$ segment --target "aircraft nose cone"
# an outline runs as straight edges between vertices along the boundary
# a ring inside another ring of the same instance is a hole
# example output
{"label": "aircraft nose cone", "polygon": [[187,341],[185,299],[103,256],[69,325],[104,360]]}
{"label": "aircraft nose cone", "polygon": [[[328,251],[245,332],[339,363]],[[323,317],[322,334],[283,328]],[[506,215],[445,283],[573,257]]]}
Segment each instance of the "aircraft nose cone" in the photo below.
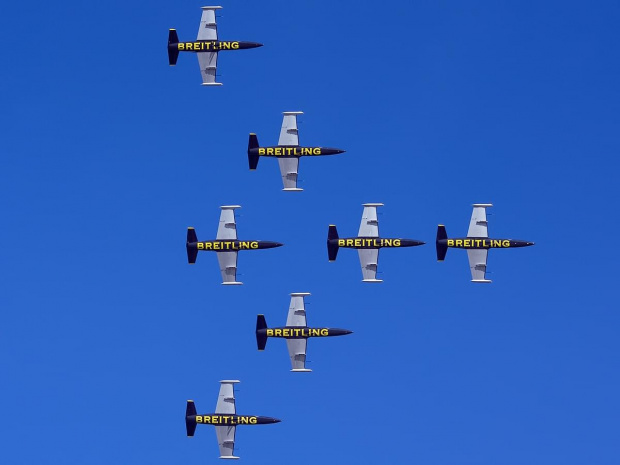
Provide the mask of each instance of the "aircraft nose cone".
{"label": "aircraft nose cone", "polygon": [[527,245],[530,246],[535,245],[535,243],[533,242],[527,242]]}
{"label": "aircraft nose cone", "polygon": [[283,243],[275,242],[274,243],[274,247],[280,247],[284,245]]}
{"label": "aircraft nose cone", "polygon": [[345,330],[344,333],[345,335],[350,334],[351,334],[354,332],[350,330]]}

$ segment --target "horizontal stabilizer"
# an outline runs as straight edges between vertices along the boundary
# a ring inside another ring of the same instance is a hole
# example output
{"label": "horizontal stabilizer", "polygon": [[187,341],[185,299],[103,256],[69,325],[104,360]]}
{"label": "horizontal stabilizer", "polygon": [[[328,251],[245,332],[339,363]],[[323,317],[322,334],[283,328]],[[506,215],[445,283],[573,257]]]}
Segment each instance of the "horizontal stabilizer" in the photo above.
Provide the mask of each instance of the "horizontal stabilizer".
{"label": "horizontal stabilizer", "polygon": [[197,423],[196,422],[196,417],[197,411],[193,400],[188,400],[186,408],[186,424],[187,436],[191,437],[194,436],[195,431]]}

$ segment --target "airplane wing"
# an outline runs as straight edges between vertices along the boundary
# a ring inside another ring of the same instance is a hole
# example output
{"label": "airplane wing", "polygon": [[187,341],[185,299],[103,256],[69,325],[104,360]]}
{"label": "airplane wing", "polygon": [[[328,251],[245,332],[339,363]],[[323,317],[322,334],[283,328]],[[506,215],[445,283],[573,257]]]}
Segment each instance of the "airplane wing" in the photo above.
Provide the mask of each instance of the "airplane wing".
{"label": "airplane wing", "polygon": [[292,366],[292,371],[301,372],[310,372],[311,370],[305,368],[306,355],[307,339],[286,339],[287,346]]}
{"label": "airplane wing", "polygon": [[[221,206],[221,212],[216,239],[221,240],[237,240],[237,234],[234,210],[241,207],[237,205],[232,205],[228,206]],[[237,264],[237,251],[227,251],[225,252],[217,252],[218,260],[222,276],[223,284],[243,284],[236,280]]]}
{"label": "airplane wing", "polygon": [[492,204],[473,204],[473,210],[468,231],[467,237],[488,237],[486,210],[487,207],[492,207]]}
{"label": "airplane wing", "polygon": [[201,20],[197,36],[197,40],[210,40],[214,41],[217,40],[217,26],[216,21],[215,10],[223,8],[220,6],[210,7],[202,7],[202,13]]}
{"label": "airplane wing", "polygon": [[196,53],[202,77],[203,85],[221,85],[221,83],[215,82],[216,78],[217,58],[217,52],[198,52]]}
{"label": "airplane wing", "polygon": [[[225,380],[220,381],[221,385],[215,412],[217,414],[233,415],[236,413],[234,393],[234,384],[240,382],[237,380]],[[220,458],[227,458],[234,459],[239,458],[234,456],[235,426],[215,426],[216,434],[220,451]]]}
{"label": "airplane wing", "polygon": [[285,191],[302,191],[303,189],[297,187],[297,182],[299,162],[299,158],[280,158],[278,160],[282,179]]}
{"label": "airplane wing", "polygon": [[485,278],[488,250],[486,249],[468,249],[467,251],[470,267],[472,278],[472,282],[490,283],[492,281]]}
{"label": "airplane wing", "polygon": [[222,278],[222,284],[239,285],[243,283],[236,280],[237,264],[237,251],[226,251],[224,252],[216,252],[221,272]]}
{"label": "airplane wing", "polygon": [[358,235],[360,237],[379,237],[378,221],[376,207],[384,205],[380,203],[368,203],[364,204],[364,208],[359,230]]}
{"label": "airplane wing", "polygon": [[292,293],[291,296],[289,311],[286,323],[286,326],[294,326],[305,327],[307,326],[304,299],[305,296],[310,295],[310,293]]}
{"label": "airplane wing", "polygon": [[231,240],[237,240],[237,235],[236,226],[234,210],[241,207],[238,205],[232,205],[228,206],[221,206],[221,213],[218,228],[216,239]]}
{"label": "airplane wing", "polygon": [[377,268],[378,264],[378,257],[379,249],[358,249],[359,258],[363,275],[363,282],[381,282],[382,280],[376,279]]}
{"label": "airplane wing", "polygon": [[[297,115],[304,113],[302,112],[284,112],[283,120],[278,145],[281,146],[299,146],[299,141],[297,123]],[[302,191],[297,186],[297,182],[299,162],[299,158],[280,158],[278,160],[284,187],[284,190],[295,191]]]}
{"label": "airplane wing", "polygon": [[283,112],[283,116],[284,115],[281,129],[280,136],[278,143],[279,146],[298,146],[299,144],[298,132],[297,123],[297,115],[304,113],[302,112]]}
{"label": "airplane wing", "polygon": [[[215,14],[215,10],[222,8],[220,6],[202,7],[202,16],[197,36],[197,40],[217,40],[217,27]],[[221,85],[221,83],[216,83],[217,52],[198,52],[197,55],[203,82],[204,85]]]}

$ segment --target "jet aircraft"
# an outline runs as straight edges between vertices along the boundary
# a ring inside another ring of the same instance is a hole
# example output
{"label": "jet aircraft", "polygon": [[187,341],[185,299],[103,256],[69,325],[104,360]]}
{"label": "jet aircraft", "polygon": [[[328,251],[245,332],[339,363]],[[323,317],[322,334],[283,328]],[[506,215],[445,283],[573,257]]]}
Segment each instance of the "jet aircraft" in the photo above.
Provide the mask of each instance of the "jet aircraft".
{"label": "jet aircraft", "polygon": [[334,328],[312,328],[307,325],[304,301],[304,297],[310,295],[310,293],[291,293],[291,300],[287,319],[285,327],[269,328],[267,326],[265,316],[261,314],[257,315],[256,335],[258,350],[264,350],[269,337],[285,338],[292,366],[292,372],[309,372],[313,370],[305,368],[306,357],[307,339],[311,337],[324,337],[345,335],[353,333],[349,330]]}
{"label": "jet aircraft", "polygon": [[239,285],[243,283],[236,281],[237,263],[237,255],[239,250],[248,250],[265,249],[283,246],[282,243],[267,241],[249,240],[243,241],[237,240],[237,234],[234,210],[241,207],[238,205],[232,205],[228,206],[221,206],[221,212],[216,239],[207,241],[198,241],[194,227],[188,227],[186,246],[188,259],[188,263],[194,264],[199,251],[216,251],[223,280],[222,284],[229,285]]}
{"label": "jet aircraft", "polygon": [[509,248],[522,247],[534,245],[534,243],[519,240],[507,239],[492,239],[488,237],[488,227],[486,215],[486,208],[492,207],[492,204],[473,204],[473,211],[470,222],[468,233],[466,238],[459,238],[449,239],[444,225],[438,225],[436,240],[437,260],[442,262],[445,258],[448,248],[459,248],[466,249],[468,256],[472,278],[470,281],[480,283],[491,283],[491,280],[487,280],[485,276],[486,272],[488,250],[494,248]]}
{"label": "jet aircraft", "polygon": [[256,170],[260,156],[270,157],[274,157],[278,159],[279,164],[284,187],[283,191],[302,191],[303,189],[297,187],[298,170],[300,157],[307,156],[333,155],[345,152],[344,150],[333,148],[314,146],[303,147],[299,145],[299,141],[297,125],[297,115],[304,113],[297,110],[297,112],[283,112],[283,120],[279,139],[278,146],[260,147],[258,142],[257,135],[253,133],[250,133],[248,147],[248,157],[250,170]]}
{"label": "jet aircraft", "polygon": [[328,256],[330,262],[335,261],[338,251],[340,247],[357,249],[361,265],[363,277],[363,282],[382,282],[382,280],[376,279],[379,249],[391,247],[397,248],[417,246],[425,244],[425,242],[411,239],[391,238],[379,238],[378,222],[376,208],[384,205],[381,203],[365,203],[361,223],[357,237],[349,238],[339,238],[335,224],[329,226],[327,242]]}
{"label": "jet aircraft", "polygon": [[197,55],[203,81],[202,85],[211,86],[218,86],[223,84],[216,81],[216,70],[218,53],[222,51],[246,49],[261,47],[263,44],[253,42],[235,41],[222,41],[218,40],[215,11],[222,8],[221,6],[204,6],[199,29],[196,41],[184,42],[180,42],[175,28],[169,30],[168,48],[169,64],[175,66],[180,52],[191,52]]}
{"label": "jet aircraft", "polygon": [[240,415],[236,413],[235,399],[234,394],[234,384],[239,383],[239,380],[222,380],[216,406],[215,413],[198,415],[193,399],[187,401],[185,421],[187,433],[187,437],[193,437],[198,424],[214,425],[219,446],[220,452],[220,459],[237,459],[240,457],[234,456],[234,449],[236,426],[243,425],[271,424],[282,421],[271,417],[247,415]]}

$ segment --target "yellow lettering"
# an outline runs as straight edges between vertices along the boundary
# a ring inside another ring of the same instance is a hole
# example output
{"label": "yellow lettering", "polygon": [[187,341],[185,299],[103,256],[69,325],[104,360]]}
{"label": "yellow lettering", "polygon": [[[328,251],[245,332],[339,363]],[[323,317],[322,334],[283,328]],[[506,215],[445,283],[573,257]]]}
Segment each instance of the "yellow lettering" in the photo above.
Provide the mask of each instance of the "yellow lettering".
{"label": "yellow lettering", "polygon": [[382,241],[382,245],[387,247],[388,246],[392,246],[392,239],[383,239]]}
{"label": "yellow lettering", "polygon": [[257,422],[257,417],[249,417],[249,423],[252,424],[256,424]]}
{"label": "yellow lettering", "polygon": [[259,155],[265,155],[265,149],[263,148],[259,148],[258,151]]}
{"label": "yellow lettering", "polygon": [[274,335],[277,337],[281,337],[282,335],[282,330],[280,329],[275,329],[274,331]]}
{"label": "yellow lettering", "polygon": [[249,418],[247,417],[238,417],[238,420],[240,420],[240,423],[245,424],[249,424]]}
{"label": "yellow lettering", "polygon": [[290,335],[290,330],[288,329],[283,329],[282,332],[283,337],[289,337]]}
{"label": "yellow lettering", "polygon": [[345,245],[345,240],[343,239],[338,239],[338,246],[344,247]]}
{"label": "yellow lettering", "polygon": [[230,49],[231,47],[231,43],[229,42],[221,42],[221,45],[223,45],[222,49]]}
{"label": "yellow lettering", "polygon": [[501,240],[493,240],[491,241],[492,243],[492,247],[501,247]]}
{"label": "yellow lettering", "polygon": [[313,154],[316,155],[321,155],[321,148],[319,147],[315,147],[317,148],[313,148]]}
{"label": "yellow lettering", "polygon": [[209,416],[203,416],[202,418],[202,422],[205,423],[211,423],[211,417]]}
{"label": "yellow lettering", "polygon": [[196,422],[198,423],[202,423],[202,416],[197,415],[196,418]]}
{"label": "yellow lettering", "polygon": [[193,47],[194,45],[194,50],[200,50],[201,46],[200,48],[200,42],[194,42]]}
{"label": "yellow lettering", "polygon": [[394,239],[394,247],[400,247],[401,245],[401,240],[399,239]]}
{"label": "yellow lettering", "polygon": [[219,422],[218,416],[214,415],[212,415],[211,418],[211,424],[218,424]]}
{"label": "yellow lettering", "polygon": [[455,245],[458,246],[456,247],[463,246],[463,240],[458,239],[455,241]]}
{"label": "yellow lettering", "polygon": [[354,243],[353,239],[346,239],[346,246],[348,247],[352,247]]}
{"label": "yellow lettering", "polygon": [[213,245],[213,249],[216,250],[220,250],[221,248],[221,246],[219,242],[214,242]]}
{"label": "yellow lettering", "polygon": [[454,240],[452,239],[448,239],[447,241],[447,245],[450,246],[454,246]]}
{"label": "yellow lettering", "polygon": [[253,241],[250,243],[250,247],[253,249],[258,249],[259,245],[258,241]]}
{"label": "yellow lettering", "polygon": [[271,148],[267,148],[266,151],[267,155],[274,155],[274,149],[270,147]]}
{"label": "yellow lettering", "polygon": [[320,329],[320,332],[321,336],[328,336],[328,332],[329,332],[327,328],[324,328]]}
{"label": "yellow lettering", "polygon": [[354,240],[355,246],[356,247],[360,247],[361,245],[361,241],[360,239],[356,239]]}
{"label": "yellow lettering", "polygon": [[212,250],[213,244],[210,242],[206,242],[204,245],[206,250]]}
{"label": "yellow lettering", "polygon": [[274,333],[273,329],[267,329],[266,331],[266,335],[269,337],[273,337]]}
{"label": "yellow lettering", "polygon": [[177,44],[178,50],[183,51],[181,50],[185,50],[185,44],[180,42]]}
{"label": "yellow lettering", "polygon": [[465,239],[463,242],[464,247],[470,247],[470,241],[469,239]]}
{"label": "yellow lettering", "polygon": [[502,242],[502,246],[505,247],[510,247],[510,242],[509,240],[505,240]]}
{"label": "yellow lettering", "polygon": [[318,329],[311,329],[310,331],[312,336],[320,336],[320,330]]}
{"label": "yellow lettering", "polygon": [[197,245],[197,249],[204,249],[204,244],[200,242],[198,242]]}

